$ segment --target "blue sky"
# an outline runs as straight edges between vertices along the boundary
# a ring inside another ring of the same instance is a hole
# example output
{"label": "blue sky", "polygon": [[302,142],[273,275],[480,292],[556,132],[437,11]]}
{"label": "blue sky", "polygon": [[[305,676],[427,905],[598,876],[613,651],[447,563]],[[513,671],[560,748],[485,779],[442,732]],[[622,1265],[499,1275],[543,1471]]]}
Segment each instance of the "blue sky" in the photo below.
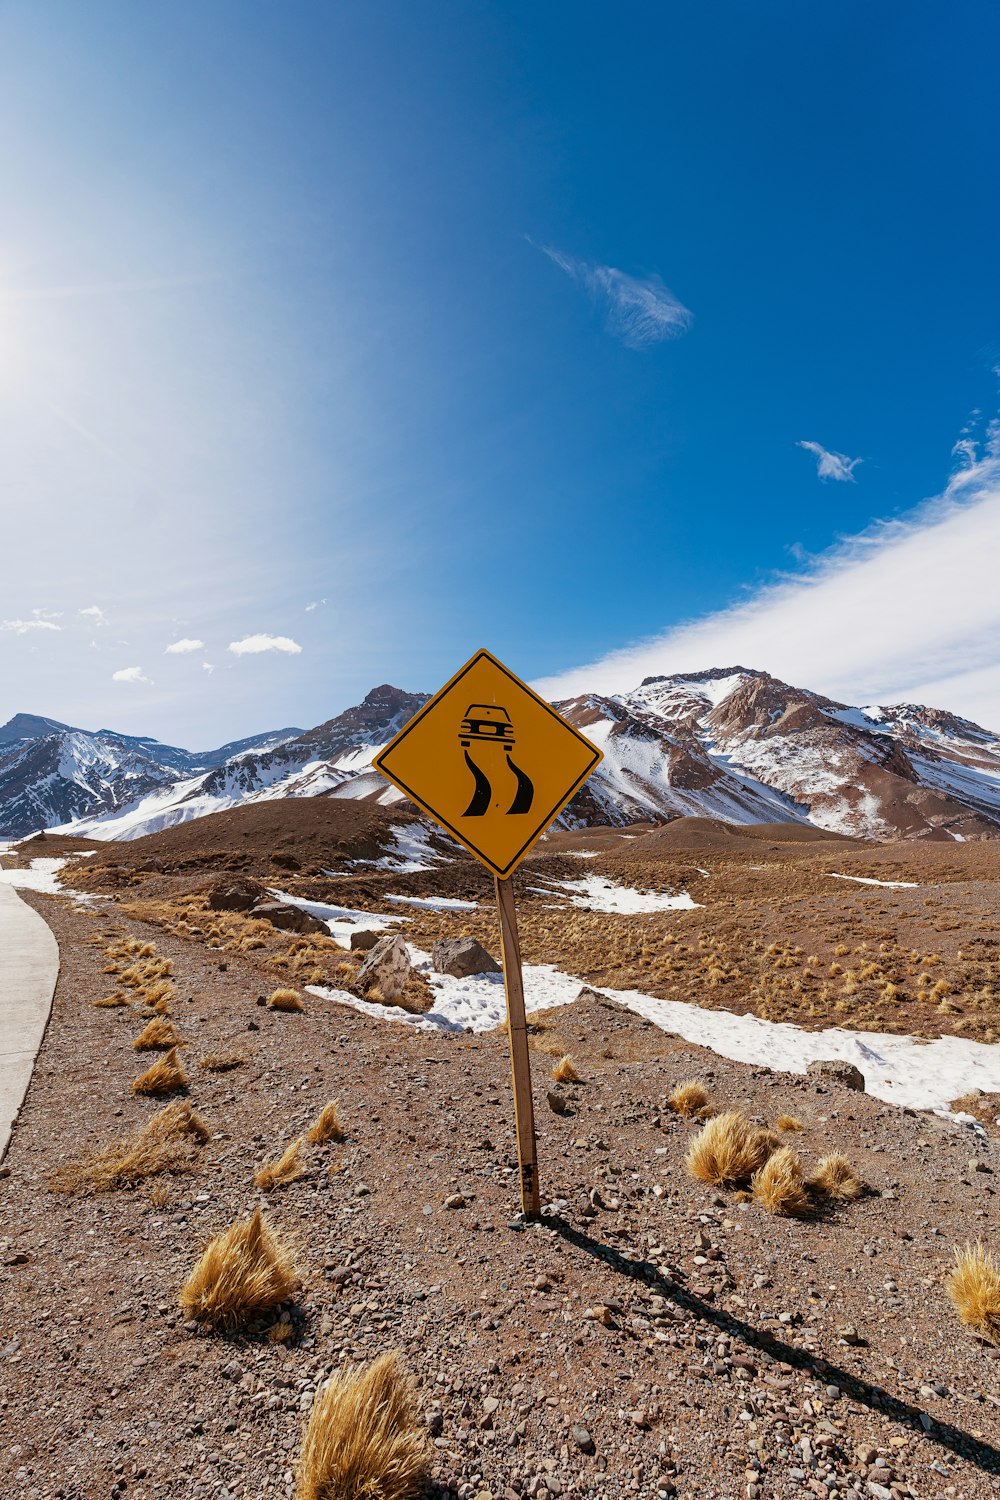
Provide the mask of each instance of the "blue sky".
{"label": "blue sky", "polygon": [[1000,463],[995,452],[1000,356],[997,56],[1000,14],[990,3],[654,5],[427,3],[89,5],[10,0],[0,7],[0,720],[18,708],[202,746],[276,724],[320,722],[382,680],[432,690],[480,644],[552,691],[627,687],[642,674],[744,662],[856,701],[927,696],[1000,728],[1000,605],[987,561],[1000,543]]}

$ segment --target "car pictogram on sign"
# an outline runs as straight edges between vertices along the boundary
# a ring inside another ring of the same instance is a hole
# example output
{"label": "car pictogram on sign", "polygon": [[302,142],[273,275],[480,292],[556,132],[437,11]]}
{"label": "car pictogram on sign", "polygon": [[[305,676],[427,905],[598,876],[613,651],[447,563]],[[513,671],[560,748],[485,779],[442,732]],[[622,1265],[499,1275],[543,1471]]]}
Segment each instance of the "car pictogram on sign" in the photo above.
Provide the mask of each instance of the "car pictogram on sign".
{"label": "car pictogram on sign", "polygon": [[459,733],[462,746],[468,748],[472,739],[504,744],[511,748],[515,744],[513,726],[507,711],[503,707],[492,705],[473,704],[468,707],[466,716],[462,721]]}

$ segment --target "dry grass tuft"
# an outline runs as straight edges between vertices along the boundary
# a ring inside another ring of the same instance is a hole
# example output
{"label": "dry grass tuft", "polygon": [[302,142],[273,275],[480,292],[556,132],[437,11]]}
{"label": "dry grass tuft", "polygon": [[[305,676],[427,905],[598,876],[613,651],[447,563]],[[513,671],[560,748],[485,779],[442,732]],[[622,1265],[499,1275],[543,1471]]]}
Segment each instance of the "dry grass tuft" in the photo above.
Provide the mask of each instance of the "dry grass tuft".
{"label": "dry grass tuft", "polygon": [[91,1006],[98,1008],[119,1008],[130,1005],[127,997],[120,991],[116,991],[107,996],[90,1002]]}
{"label": "dry grass tuft", "polygon": [[265,1191],[270,1191],[277,1187],[287,1185],[301,1178],[307,1170],[302,1158],[302,1149],[305,1137],[300,1136],[277,1158],[265,1162],[255,1175],[254,1180],[257,1187]]}
{"label": "dry grass tuft", "polygon": [[332,1101],[325,1106],[308,1131],[307,1138],[310,1143],[316,1145],[340,1141],[345,1137],[337,1103]]}
{"label": "dry grass tuft", "polygon": [[835,1202],[853,1201],[861,1197],[865,1190],[865,1184],[846,1157],[836,1152],[821,1158],[815,1170],[808,1180],[808,1188]]}
{"label": "dry grass tuft", "polygon": [[695,1119],[702,1116],[702,1112],[710,1107],[710,1095],[703,1085],[696,1080],[685,1080],[674,1089],[667,1101],[668,1107],[675,1113],[686,1119]]}
{"label": "dry grass tuft", "polygon": [[573,1083],[582,1081],[571,1055],[564,1055],[552,1069],[551,1076],[554,1081],[561,1083]]}
{"label": "dry grass tuft", "polygon": [[181,1289],[179,1296],[180,1306],[189,1317],[220,1330],[237,1329],[271,1312],[294,1297],[300,1280],[291,1252],[270,1229],[258,1207],[249,1220],[236,1220],[227,1231],[211,1240]]}
{"label": "dry grass tuft", "polygon": [[711,1119],[691,1142],[687,1154],[685,1164],[689,1174],[699,1180],[718,1186],[733,1186],[747,1182],[765,1163],[778,1146],[777,1138],[771,1133],[756,1126],[737,1110],[718,1115]]}
{"label": "dry grass tuft", "polygon": [[963,1324],[991,1343],[1000,1345],[1000,1264],[982,1242],[978,1241],[974,1244],[968,1242],[961,1251],[955,1251],[955,1264],[945,1280],[946,1292]]}
{"label": "dry grass tuft", "polygon": [[49,1183],[52,1190],[78,1194],[104,1192],[133,1187],[149,1178],[164,1173],[191,1172],[197,1160],[197,1148],[209,1138],[209,1130],[187,1102],[175,1101],[155,1114],[140,1131],[113,1142],[78,1161],[68,1163],[51,1175]]}
{"label": "dry grass tuft", "polygon": [[414,1500],[424,1488],[430,1469],[430,1452],[411,1392],[397,1353],[384,1354],[360,1371],[348,1369],[335,1377],[317,1394],[303,1440],[297,1483],[298,1500]]}
{"label": "dry grass tuft", "polygon": [[232,1052],[207,1053],[199,1059],[199,1065],[203,1070],[211,1072],[225,1072],[230,1071],[246,1063],[248,1059],[246,1053],[234,1051]]}
{"label": "dry grass tuft", "polygon": [[753,1199],[770,1213],[781,1216],[803,1218],[811,1216],[813,1209],[812,1201],[803,1181],[801,1164],[796,1154],[787,1146],[780,1146],[751,1177],[751,1190]]}
{"label": "dry grass tuft", "polygon": [[165,1050],[175,1048],[180,1040],[172,1023],[160,1017],[155,1017],[149,1021],[143,1030],[133,1041],[133,1046],[136,1051]]}
{"label": "dry grass tuft", "polygon": [[268,999],[267,1004],[270,1009],[285,1012],[302,1012],[304,1008],[301,995],[296,991],[289,988],[277,988]]}
{"label": "dry grass tuft", "polygon": [[189,1082],[177,1055],[177,1049],[175,1045],[154,1063],[148,1070],[133,1081],[131,1088],[132,1094],[155,1096],[160,1096],[183,1091]]}
{"label": "dry grass tuft", "polygon": [[802,1121],[795,1117],[785,1114],[778,1116],[775,1122],[775,1128],[782,1132],[796,1132],[801,1131],[804,1127]]}

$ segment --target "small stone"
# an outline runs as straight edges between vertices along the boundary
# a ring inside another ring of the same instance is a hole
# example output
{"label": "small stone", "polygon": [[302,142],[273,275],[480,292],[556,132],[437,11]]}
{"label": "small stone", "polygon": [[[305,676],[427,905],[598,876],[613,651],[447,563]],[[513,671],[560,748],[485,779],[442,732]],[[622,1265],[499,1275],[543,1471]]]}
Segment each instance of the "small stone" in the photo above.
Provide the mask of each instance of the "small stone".
{"label": "small stone", "polygon": [[594,1441],[588,1429],[580,1425],[573,1425],[571,1432],[572,1440],[578,1449],[582,1452],[589,1455],[594,1453],[595,1449]]}
{"label": "small stone", "polygon": [[436,1437],[440,1435],[443,1429],[443,1414],[438,1410],[433,1410],[425,1413],[425,1424],[431,1436]]}
{"label": "small stone", "polygon": [[823,1080],[836,1082],[854,1091],[865,1092],[864,1076],[857,1067],[846,1061],[838,1059],[817,1059],[808,1064],[806,1071],[809,1076]]}
{"label": "small stone", "polygon": [[461,1193],[456,1192],[447,1197],[443,1201],[443,1206],[447,1209],[455,1210],[465,1208],[467,1204],[466,1200]]}

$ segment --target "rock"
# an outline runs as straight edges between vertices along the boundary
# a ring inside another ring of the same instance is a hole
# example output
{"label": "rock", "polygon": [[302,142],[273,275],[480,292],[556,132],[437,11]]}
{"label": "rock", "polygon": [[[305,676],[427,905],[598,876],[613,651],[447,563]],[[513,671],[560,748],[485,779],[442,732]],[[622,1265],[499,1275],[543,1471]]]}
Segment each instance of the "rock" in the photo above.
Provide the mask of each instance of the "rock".
{"label": "rock", "polygon": [[431,1436],[435,1437],[440,1435],[443,1429],[443,1414],[438,1410],[433,1410],[426,1413],[424,1421]]}
{"label": "rock", "polygon": [[281,869],[292,871],[298,871],[302,868],[300,862],[295,856],[288,854],[272,854],[271,858],[274,865]]}
{"label": "rock", "polygon": [[274,901],[264,901],[253,906],[250,913],[254,919],[265,920],[278,929],[302,934],[314,932],[321,932],[328,935],[326,924],[295,905]]}
{"label": "rock", "polygon": [[268,899],[266,890],[260,883],[248,877],[240,877],[219,882],[208,892],[208,905],[211,910],[222,911],[248,911],[257,903]]}
{"label": "rock", "polygon": [[835,1082],[855,1091],[865,1092],[864,1076],[858,1068],[848,1062],[837,1059],[819,1059],[809,1063],[806,1071],[809,1076],[827,1081]]}
{"label": "rock", "polygon": [[461,1193],[454,1193],[445,1199],[443,1205],[447,1209],[461,1209],[467,1206],[466,1200]]}
{"label": "rock", "polygon": [[380,940],[382,935],[379,931],[371,929],[363,929],[350,933],[350,948],[354,951],[369,951],[375,947]]}
{"label": "rock", "polygon": [[581,1452],[590,1455],[595,1452],[595,1446],[593,1438],[587,1428],[579,1425],[574,1425],[571,1431],[571,1436],[574,1443]]}
{"label": "rock", "polygon": [[566,1115],[571,1112],[569,1103],[566,1098],[553,1089],[546,1090],[546,1099],[551,1110],[558,1115]]}
{"label": "rock", "polygon": [[977,1157],[972,1157],[968,1163],[968,1170],[973,1173],[990,1173],[990,1168],[987,1162],[981,1158]]}
{"label": "rock", "polygon": [[358,984],[362,991],[378,988],[386,1001],[392,1000],[404,990],[411,971],[411,964],[405,942],[399,934],[388,934],[380,938],[371,950],[358,972]]}
{"label": "rock", "polygon": [[498,974],[502,972],[501,967],[474,937],[440,939],[432,946],[431,959],[432,966],[437,972],[460,978],[481,974]]}

